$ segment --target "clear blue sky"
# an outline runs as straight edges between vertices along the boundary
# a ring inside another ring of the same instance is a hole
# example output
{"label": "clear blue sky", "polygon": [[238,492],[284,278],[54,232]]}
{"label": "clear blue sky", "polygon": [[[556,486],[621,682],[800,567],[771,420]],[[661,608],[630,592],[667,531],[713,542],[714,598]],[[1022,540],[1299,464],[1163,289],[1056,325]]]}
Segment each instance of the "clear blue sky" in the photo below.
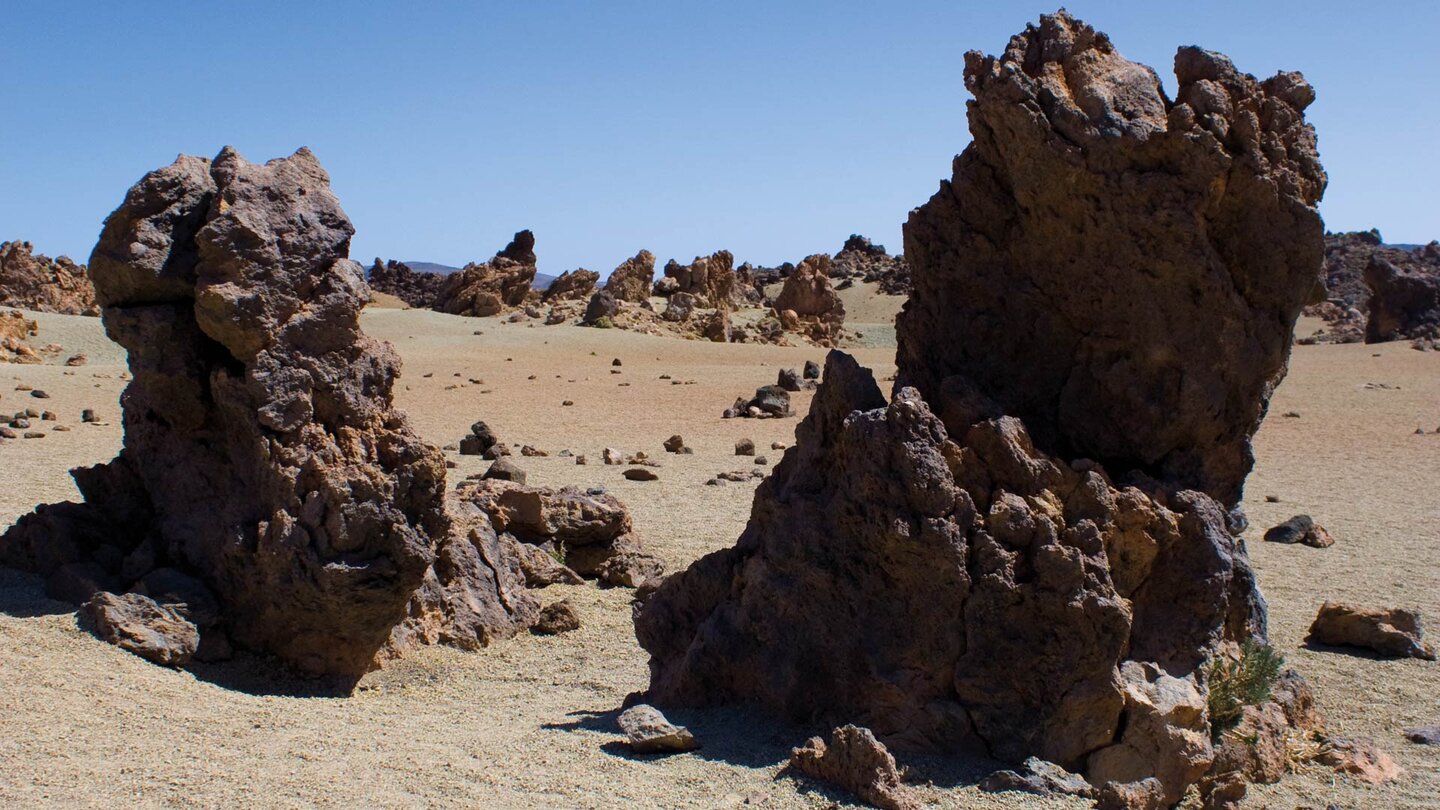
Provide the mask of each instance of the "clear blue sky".
{"label": "clear blue sky", "polygon": [[[931,195],[968,139],[961,60],[966,50],[1000,51],[1012,34],[1054,7],[1046,3],[898,2],[334,2],[73,2],[5,0],[0,10],[0,239],[29,239],[43,252],[87,258],[103,219],[141,175],[184,152],[212,156],[227,142],[259,161],[311,146],[331,173],[336,192],[358,229],[351,254],[460,263],[489,256],[521,227],[535,230],[542,272],[585,266],[605,273],[643,246],[664,261],[729,248],[741,259],[770,264],[837,249],[849,232],[865,233],[897,250],[906,213]],[[1390,242],[1440,239],[1440,114],[1432,86],[1440,76],[1440,2],[1068,2],[1070,11],[1108,33],[1126,56],[1155,66],[1173,89],[1170,67],[1176,46],[1192,43],[1228,53],[1241,69],[1263,77],[1279,69],[1302,69],[1319,93],[1310,111],[1331,182],[1322,209],[1332,231],[1378,227]]]}

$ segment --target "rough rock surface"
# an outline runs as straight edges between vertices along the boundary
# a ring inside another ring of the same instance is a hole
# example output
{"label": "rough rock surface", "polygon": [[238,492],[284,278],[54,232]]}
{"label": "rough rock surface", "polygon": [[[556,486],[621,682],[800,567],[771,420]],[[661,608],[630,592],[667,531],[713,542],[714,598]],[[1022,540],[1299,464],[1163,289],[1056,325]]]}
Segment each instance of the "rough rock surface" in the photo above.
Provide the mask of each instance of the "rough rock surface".
{"label": "rough rock surface", "polygon": [[546,606],[541,610],[538,620],[532,629],[534,633],[542,635],[555,635],[576,630],[581,627],[580,619],[569,600],[562,600]]}
{"label": "rough rock surface", "polygon": [[1323,256],[1323,225],[1315,207],[1326,184],[1312,128],[1302,115],[1315,93],[1298,73],[1284,72],[1262,82],[1237,70],[1225,56],[1193,47],[1180,48],[1175,60],[1178,97],[1168,100],[1153,69],[1124,59],[1104,35],[1061,11],[1013,38],[1001,57],[966,54],[972,142],[954,162],[954,176],[905,225],[905,255],[912,269],[913,292],[897,322],[899,384],[913,386],[944,416],[951,410],[951,380],[973,384],[1026,424],[1040,448],[1067,458],[1091,458],[1116,471],[1139,471],[1172,486],[1202,491],[1231,507],[1254,460],[1249,442],[1288,363],[1294,321],[1315,290]]}
{"label": "rough rock surface", "polygon": [[634,303],[646,302],[650,296],[653,283],[655,258],[649,251],[641,250],[637,255],[621,264],[608,276],[603,289],[610,293],[616,300]]}
{"label": "rough rock surface", "polygon": [[459,271],[446,277],[437,294],[433,308],[444,313],[477,317],[486,317],[499,314],[508,309],[522,306],[530,294],[537,270],[533,234],[527,230],[516,233],[512,241],[489,261],[481,264],[470,263]]}
{"label": "rough rock surface", "polygon": [[1314,757],[1315,761],[1370,784],[1379,784],[1403,777],[1405,772],[1396,762],[1371,739],[1367,737],[1348,738],[1331,736],[1325,737],[1319,753]]}
{"label": "rough rock surface", "polygon": [[182,667],[193,657],[199,644],[199,634],[195,625],[172,607],[161,605],[149,597],[135,593],[120,595],[99,591],[82,606],[81,618],[101,639],[153,662],[167,666]]}
{"label": "rough rock surface", "polygon": [[699,745],[689,730],[682,726],[673,725],[658,709],[646,704],[638,704],[623,711],[618,718],[618,723],[632,750],[639,754],[662,753],[679,753],[697,749]]}
{"label": "rough rock surface", "polygon": [[84,268],[63,255],[53,260],[43,254],[35,255],[29,242],[11,241],[0,243],[0,305],[51,313],[94,316],[100,314],[93,287]]}
{"label": "rough rock surface", "polygon": [[979,789],[989,792],[1019,791],[1042,796],[1061,795],[1071,795],[1089,798],[1093,795],[1094,789],[1085,778],[1036,757],[1026,758],[1019,770],[1002,770],[991,773],[979,782]]}
{"label": "rough rock surface", "polygon": [[377,256],[368,274],[368,283],[373,290],[395,296],[412,307],[428,309],[434,307],[441,289],[445,283],[445,276],[437,273],[416,271],[402,262],[394,260],[383,262]]}
{"label": "rough rock surface", "polygon": [[1428,259],[1393,262],[1379,256],[1372,257],[1364,272],[1364,281],[1371,291],[1365,338],[1367,343],[1404,339],[1440,341],[1440,244],[1433,243],[1415,252],[1414,256]]}
{"label": "rough rock surface", "polygon": [[31,345],[30,339],[38,336],[38,325],[36,321],[25,317],[21,312],[14,310],[0,311],[0,362],[23,364],[40,364],[44,358],[41,351]]}
{"label": "rough rock surface", "polygon": [[800,332],[818,345],[834,346],[842,335],[846,309],[839,295],[831,288],[830,277],[831,259],[822,253],[805,258],[788,277],[774,303],[774,309],[787,330]]}
{"label": "rough rock surface", "polygon": [[451,516],[445,505],[445,465],[439,449],[423,444],[391,402],[399,361],[390,346],[362,335],[357,318],[369,296],[360,266],[346,258],[353,228],[330,190],[328,176],[309,150],[256,166],[227,147],[213,161],[187,156],[142,178],[108,220],[89,264],[107,334],[127,349],[133,379],[123,395],[124,447],[114,462],[72,471],[85,502],[42,505],[0,537],[0,562],[50,576],[67,563],[94,561],[127,586],[159,568],[174,568],[206,586],[218,602],[218,627],[239,645],[273,654],[306,671],[353,677],[373,667],[377,652],[425,640],[468,646],[515,633],[533,623],[540,606],[523,588],[516,560],[499,545],[487,521]]}
{"label": "rough rock surface", "polygon": [[852,234],[845,242],[840,252],[835,255],[829,269],[832,278],[843,279],[858,279],[865,282],[877,284],[882,293],[892,295],[908,295],[911,287],[909,267],[903,256],[890,256],[883,245],[874,244],[866,237]]}
{"label": "rough rock surface", "polygon": [[812,778],[841,787],[872,806],[886,810],[918,810],[920,804],[902,784],[903,775],[889,751],[878,741],[870,730],[852,725],[835,728],[828,743],[820,737],[811,737],[803,747],[793,749],[789,764],[796,770]]}
{"label": "rough rock surface", "polygon": [[547,303],[556,301],[569,300],[585,301],[590,298],[599,279],[599,273],[582,268],[571,271],[566,271],[553,281],[541,295],[541,300]]}
{"label": "rough rock surface", "polygon": [[1308,641],[1331,646],[1350,646],[1368,649],[1382,656],[1399,658],[1411,657],[1436,661],[1435,647],[1424,641],[1421,617],[1416,611],[1396,608],[1372,608],[1328,601],[1322,605],[1309,631]]}
{"label": "rough rock surface", "polygon": [[664,276],[668,279],[673,279],[673,284],[657,291],[668,295],[678,292],[693,294],[700,305],[709,308],[728,308],[746,305],[746,297],[736,284],[733,255],[729,251],[721,250],[707,257],[696,257],[691,264],[682,265],[672,259],[664,268]]}
{"label": "rough rock surface", "polygon": [[836,718],[864,724],[893,745],[927,749],[980,748],[1008,762],[1035,755],[1072,769],[1095,763],[1124,776],[1142,768],[1166,781],[1165,796],[1182,790],[1210,761],[1198,669],[1217,645],[1263,634],[1264,610],[1240,542],[1226,530],[1224,509],[1201,493],[1154,494],[1116,486],[1092,463],[1065,464],[1036,450],[1020,421],[1008,416],[975,420],[956,441],[913,389],[900,389],[888,406],[870,374],[841,352],[832,352],[809,414],[796,429],[797,441],[757,492],[750,523],[735,547],[710,554],[642,596],[636,615],[637,638],[651,656],[650,698],[661,703],[755,702],[796,719]]}
{"label": "rough rock surface", "polygon": [[486,514],[497,531],[508,533],[518,541],[541,549],[581,576],[632,587],[664,571],[659,559],[644,552],[628,511],[618,499],[608,494],[588,494],[572,487],[557,489],[525,486],[523,482],[488,479],[462,482],[457,495]]}

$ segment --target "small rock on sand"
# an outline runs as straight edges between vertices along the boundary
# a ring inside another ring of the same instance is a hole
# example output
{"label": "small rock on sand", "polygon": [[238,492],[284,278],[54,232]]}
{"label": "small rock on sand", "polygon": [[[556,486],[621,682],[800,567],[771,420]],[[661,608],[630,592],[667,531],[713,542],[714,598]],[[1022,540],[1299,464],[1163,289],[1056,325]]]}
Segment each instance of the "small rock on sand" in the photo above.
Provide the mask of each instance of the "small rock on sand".
{"label": "small rock on sand", "polygon": [[670,723],[659,710],[647,704],[638,704],[621,713],[618,720],[621,731],[625,734],[634,753],[676,753],[694,750],[700,746],[687,728]]}
{"label": "small rock on sand", "polygon": [[538,621],[532,628],[532,632],[543,635],[555,635],[579,629],[581,625],[579,617],[569,600],[562,600],[546,606],[541,610]]}

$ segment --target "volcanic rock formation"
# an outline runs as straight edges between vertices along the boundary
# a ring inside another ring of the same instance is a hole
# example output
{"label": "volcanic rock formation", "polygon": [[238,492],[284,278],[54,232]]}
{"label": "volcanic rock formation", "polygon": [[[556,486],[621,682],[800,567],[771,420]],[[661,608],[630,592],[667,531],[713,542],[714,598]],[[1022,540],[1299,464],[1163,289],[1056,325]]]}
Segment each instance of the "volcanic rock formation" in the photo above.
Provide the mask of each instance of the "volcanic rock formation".
{"label": "volcanic rock formation", "polygon": [[832,278],[843,279],[857,279],[878,285],[881,292],[890,295],[908,295],[910,291],[910,269],[903,256],[890,256],[883,245],[874,244],[866,237],[852,234],[845,242],[840,252],[834,255],[829,271]]}
{"label": "volcanic rock formation", "polygon": [[1283,370],[1296,316],[1319,275],[1321,230],[1313,206],[1324,180],[1299,110],[1313,95],[1296,73],[1258,84],[1217,55],[1186,47],[1177,58],[1182,102],[1165,101],[1153,71],[1118,57],[1107,38],[1061,11],[1015,38],[1002,58],[966,57],[974,143],[956,163],[956,178],[912,218],[906,235],[916,288],[902,324],[901,377],[888,404],[871,375],[845,354],[830,352],[822,384],[781,463],[757,490],[750,522],[738,543],[637,594],[636,633],[651,658],[650,699],[659,703],[754,702],[802,722],[854,722],[901,749],[975,749],[1016,764],[1032,754],[1089,776],[1103,798],[1146,795],[1168,806],[1208,773],[1215,758],[1207,709],[1209,663],[1264,644],[1266,612],[1244,549],[1227,516],[1249,468],[1248,441]]}
{"label": "volcanic rock formation", "polygon": [[255,166],[227,147],[212,162],[187,155],[141,179],[107,221],[90,263],[107,334],[127,349],[133,379],[123,395],[125,446],[113,462],[72,471],[85,502],[42,505],[0,537],[0,562],[64,581],[78,567],[100,588],[141,592],[149,574],[165,567],[188,584],[179,589],[213,598],[217,608],[205,621],[191,616],[202,634],[225,634],[243,646],[269,652],[309,672],[355,676],[371,668],[379,650],[425,640],[470,646],[517,632],[534,621],[540,607],[524,589],[516,559],[481,516],[451,515],[445,507],[445,463],[439,450],[420,441],[390,398],[400,363],[390,346],[362,335],[357,318],[369,296],[360,266],[346,258],[353,228],[330,189],[328,176],[309,150]]}
{"label": "volcanic rock formation", "polygon": [[1153,70],[1120,57],[1106,36],[1061,14],[1012,39],[1002,57],[966,54],[965,81],[976,98],[969,111],[973,141],[954,163],[954,175],[928,203],[912,212],[904,233],[915,289],[897,321],[899,385],[912,385],[948,420],[947,378],[967,379],[1024,422],[1041,448],[1068,458],[1089,457],[1117,471],[1137,470],[1174,486],[1198,489],[1233,507],[1253,461],[1250,440],[1287,365],[1295,319],[1315,287],[1323,254],[1323,225],[1315,207],[1327,181],[1316,154],[1315,134],[1302,115],[1315,93],[1298,73],[1284,72],[1262,82],[1238,71],[1225,56],[1193,47],[1180,48],[1175,59],[1178,99],[1168,101]]}
{"label": "volcanic rock formation", "polygon": [[721,250],[707,257],[696,257],[692,264],[682,265],[672,259],[664,268],[664,278],[656,285],[655,294],[668,295],[678,292],[693,294],[699,306],[710,308],[728,308],[745,305],[747,299],[744,293],[737,290],[733,256],[729,251]]}
{"label": "volcanic rock formation", "polygon": [[648,250],[641,250],[636,256],[620,264],[607,279],[604,287],[616,300],[637,303],[645,302],[649,298],[653,282],[655,258]]}
{"label": "volcanic rock formation", "polygon": [[481,264],[470,263],[459,271],[446,277],[437,294],[433,308],[445,313],[478,317],[486,317],[498,314],[507,309],[522,306],[530,293],[537,270],[533,234],[527,230],[516,233],[512,241],[489,261]]}
{"label": "volcanic rock formation", "polygon": [[99,307],[96,303],[95,292],[84,267],[63,256],[53,260],[43,254],[35,255],[29,242],[13,241],[0,243],[0,305],[51,313],[94,316],[99,314]]}
{"label": "volcanic rock formation", "polygon": [[415,271],[404,263],[394,260],[384,262],[377,257],[369,272],[368,283],[373,290],[395,296],[412,307],[428,309],[435,305],[441,288],[445,282],[445,276],[437,273]]}
{"label": "volcanic rock formation", "polygon": [[1364,272],[1364,281],[1371,291],[1365,339],[1369,343],[1401,339],[1440,342],[1440,244],[1432,243],[1395,262],[1380,256],[1372,256]]}
{"label": "volcanic rock formation", "polygon": [[37,322],[24,316],[21,312],[14,310],[0,311],[0,363],[37,364],[43,362],[42,353],[30,344],[30,339],[38,336],[39,331]]}
{"label": "volcanic rock formation", "polygon": [[775,300],[774,308],[783,326],[788,330],[801,332],[818,345],[834,346],[842,334],[846,308],[837,293],[832,289],[830,281],[831,259],[822,253],[805,258],[786,279],[783,288]]}
{"label": "volcanic rock formation", "polygon": [[573,271],[565,271],[549,285],[541,295],[541,300],[547,303],[565,300],[585,301],[589,299],[599,279],[598,272],[580,268]]}
{"label": "volcanic rock formation", "polygon": [[[1306,307],[1305,314],[1319,317],[1327,321],[1326,329],[1301,339],[1300,343],[1350,343],[1365,340],[1372,342],[1408,337],[1421,337],[1422,331],[1409,336],[1399,322],[1407,317],[1401,313],[1411,309],[1405,302],[1414,300],[1409,293],[1417,289],[1412,282],[1402,280],[1395,286],[1386,283],[1393,278],[1440,278],[1440,245],[1434,244],[1412,249],[1385,244],[1378,230],[1325,235],[1325,301]],[[1382,320],[1390,316],[1391,331],[1387,333],[1383,323],[1374,335],[1367,334],[1367,324],[1371,310],[1372,284],[1367,278],[1367,272],[1374,283],[1389,290],[1389,300],[1380,302]],[[1394,273],[1388,270],[1392,266],[1400,272]],[[1374,271],[1367,270],[1373,264],[1377,265]],[[1401,312],[1394,312],[1397,304]]]}

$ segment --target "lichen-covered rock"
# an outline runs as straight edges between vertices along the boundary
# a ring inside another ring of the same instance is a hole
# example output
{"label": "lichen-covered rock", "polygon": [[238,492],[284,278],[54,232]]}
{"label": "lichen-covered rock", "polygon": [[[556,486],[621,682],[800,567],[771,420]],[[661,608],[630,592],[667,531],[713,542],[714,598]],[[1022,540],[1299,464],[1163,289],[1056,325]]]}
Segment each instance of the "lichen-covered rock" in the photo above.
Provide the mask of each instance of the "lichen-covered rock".
{"label": "lichen-covered rock", "polygon": [[358,316],[369,297],[360,266],[346,258],[353,228],[330,189],[328,176],[309,150],[256,166],[228,147],[212,161],[186,156],[142,178],[107,222],[89,263],[107,334],[127,349],[133,378],[122,398],[125,432],[122,453],[111,463],[71,471],[85,502],[42,505],[0,537],[0,562],[47,575],[66,563],[92,559],[126,581],[142,580],[156,568],[173,568],[202,584],[218,602],[217,626],[240,646],[271,653],[308,672],[355,677],[373,667],[377,652],[418,640],[500,638],[528,627],[540,609],[487,524],[452,518],[445,504],[445,465],[439,449],[423,444],[391,402],[399,361],[391,348],[362,334]]}
{"label": "lichen-covered rock", "polygon": [[1314,292],[1323,257],[1323,227],[1316,206],[1327,181],[1316,154],[1315,132],[1302,115],[1315,93],[1298,73],[1284,72],[1262,82],[1240,71],[1223,55],[1186,46],[1176,55],[1177,98],[1169,101],[1154,70],[1122,58],[1106,36],[1061,11],[1013,38],[1001,56],[965,56],[972,142],[954,162],[954,176],[905,225],[905,250],[915,288],[897,322],[899,384],[913,386],[941,413],[947,412],[946,380],[968,378],[1010,414],[1023,420],[1042,449],[1069,458],[1090,457],[1119,472],[1140,471],[1171,486],[1205,492],[1229,507],[1236,504],[1253,461],[1250,440],[1287,365],[1295,319]]}
{"label": "lichen-covered rock", "polygon": [[435,306],[440,290],[445,285],[445,276],[437,273],[416,271],[402,262],[394,260],[383,262],[377,256],[368,274],[368,282],[372,290],[395,296],[412,307],[429,309]]}
{"label": "lichen-covered rock", "polygon": [[1364,281],[1371,291],[1365,339],[1367,343],[1404,339],[1440,340],[1440,244],[1433,243],[1415,252],[1415,256],[1429,259],[1394,262],[1378,256],[1372,257],[1364,272]]}
{"label": "lichen-covered rock", "polygon": [[604,288],[615,300],[636,303],[647,301],[650,296],[653,283],[655,258],[649,251],[642,250],[635,256],[620,264],[607,278]]}
{"label": "lichen-covered rock", "polygon": [[432,308],[445,313],[477,317],[486,317],[499,314],[507,309],[522,306],[530,294],[537,270],[533,234],[526,230],[516,233],[512,241],[489,261],[481,264],[472,263],[446,277],[437,294]]}
{"label": "lichen-covered rock", "polygon": [[42,254],[34,254],[30,242],[11,241],[0,243],[0,305],[36,311],[62,314],[95,316],[100,314],[93,287],[83,265],[77,265],[65,255],[53,260]]}
{"label": "lichen-covered rock", "polygon": [[852,725],[847,725],[833,729],[829,743],[819,737],[812,737],[801,747],[792,750],[790,767],[812,778],[835,785],[853,794],[866,803],[883,810],[918,810],[920,803],[903,784],[903,775],[892,755],[870,730]]}
{"label": "lichen-covered rock", "polygon": [[1309,641],[1334,646],[1350,646],[1368,649],[1382,656],[1399,658],[1410,657],[1436,661],[1435,647],[1424,641],[1421,617],[1417,611],[1397,608],[1375,608],[1328,601],[1322,605],[1309,631]]}
{"label": "lichen-covered rock", "polygon": [[548,303],[567,300],[584,301],[588,300],[592,294],[599,279],[599,273],[582,268],[564,272],[545,289],[541,296],[542,301]]}

